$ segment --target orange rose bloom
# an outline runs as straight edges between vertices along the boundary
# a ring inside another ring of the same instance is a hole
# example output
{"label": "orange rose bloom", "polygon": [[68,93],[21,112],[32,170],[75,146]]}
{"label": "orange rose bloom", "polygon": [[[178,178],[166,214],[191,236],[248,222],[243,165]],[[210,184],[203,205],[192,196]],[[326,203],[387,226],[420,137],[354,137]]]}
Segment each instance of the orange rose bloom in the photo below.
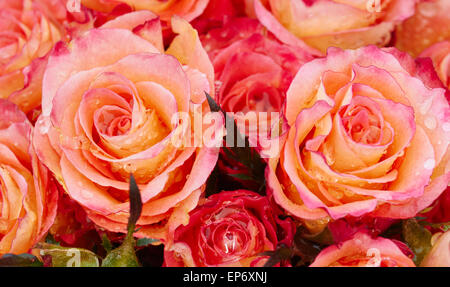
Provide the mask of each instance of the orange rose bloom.
{"label": "orange rose bloom", "polygon": [[192,134],[173,118],[181,113],[192,115],[194,103],[207,108],[205,91],[214,94],[214,77],[212,65],[202,47],[196,32],[186,21],[178,17],[173,18],[172,25],[174,32],[179,34],[165,52],[163,47],[161,27],[158,17],[149,11],[138,11],[121,16],[108,22],[98,29],[91,29],[68,45],[58,44],[52,53],[44,76],[42,114],[36,124],[34,144],[42,161],[53,171],[69,195],[85,209],[90,219],[103,228],[115,232],[125,232],[129,215],[128,190],[130,173],[134,174],[142,193],[143,213],[137,224],[140,229],[137,235],[166,240],[169,232],[189,219],[188,212],[196,206],[209,175],[217,161],[219,149],[215,147],[177,145],[171,140],[176,134],[189,139]]}
{"label": "orange rose bloom", "polygon": [[357,233],[352,239],[345,241],[341,244],[329,246],[320,253],[309,267],[415,267],[414,262],[402,252],[401,248],[393,241],[388,239],[379,237],[374,239],[368,235],[363,233]]}
{"label": "orange rose bloom", "polygon": [[2,1],[0,4],[0,21],[2,29],[0,39],[0,98],[8,98],[15,103],[25,112],[27,112],[39,106],[41,99],[41,86],[42,76],[46,61],[43,59],[51,49],[55,43],[62,39],[64,32],[63,28],[57,23],[49,18],[45,12],[47,7],[39,1],[22,0],[20,1]]}
{"label": "orange rose bloom", "polygon": [[317,220],[329,217],[336,219],[348,216],[358,217],[366,214],[388,218],[409,218],[433,203],[446,188],[450,180],[449,152],[450,136],[450,108],[443,88],[432,88],[426,83],[435,83],[426,77],[434,73],[433,67],[429,63],[427,73],[415,68],[415,61],[406,54],[394,49],[379,49],[375,45],[353,50],[330,48],[326,58],[317,59],[302,65],[287,92],[286,116],[290,129],[279,157],[270,159],[267,180],[276,202],[288,212],[301,219]]}
{"label": "orange rose bloom", "polygon": [[31,144],[31,138],[32,126],[23,112],[15,105],[3,99],[0,99],[0,151],[0,186],[1,192],[0,207],[0,255],[7,253],[19,254],[27,252],[33,245],[43,237],[53,223],[56,213],[56,207],[58,192],[49,172],[38,160]]}
{"label": "orange rose bloom", "polygon": [[418,57],[429,57],[432,61],[436,72],[444,85],[448,88],[450,88],[450,41],[444,41],[435,44],[422,52]]}
{"label": "orange rose bloom", "polygon": [[412,15],[414,11],[415,0],[338,0],[255,0],[255,12],[261,23],[284,42],[302,46],[307,45],[323,53],[330,47],[337,47],[347,49],[353,49],[372,44],[383,46],[387,44],[396,25]]}
{"label": "orange rose bloom", "polygon": [[161,17],[161,20],[165,21],[169,21],[173,15],[177,15],[188,21],[192,20],[201,14],[205,9],[208,4],[209,0],[169,0],[165,1],[155,0],[149,0],[145,1],[141,0],[81,0],[81,3],[85,6],[96,11],[105,12],[111,12],[118,4],[126,4],[135,10],[149,10]]}
{"label": "orange rose bloom", "polygon": [[450,1],[446,0],[421,0],[416,6],[416,11],[413,16],[404,21],[402,24],[397,27],[395,34],[395,47],[410,54],[415,57],[419,55],[423,51],[435,43],[446,40],[450,40]]}

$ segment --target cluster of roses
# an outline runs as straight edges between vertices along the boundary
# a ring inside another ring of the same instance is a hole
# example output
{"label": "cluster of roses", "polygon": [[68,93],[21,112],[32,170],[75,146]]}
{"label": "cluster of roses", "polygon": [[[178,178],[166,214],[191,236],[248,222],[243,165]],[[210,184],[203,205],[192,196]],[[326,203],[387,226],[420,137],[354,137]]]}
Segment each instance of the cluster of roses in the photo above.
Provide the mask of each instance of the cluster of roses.
{"label": "cluster of roses", "polygon": [[[416,266],[411,249],[398,238],[387,238],[385,231],[394,224],[412,218],[425,218],[430,225],[450,221],[450,154],[448,150],[450,139],[450,0],[167,0],[82,0],[77,10],[69,9],[67,0],[0,0],[0,213],[0,255],[28,253],[49,234],[67,246],[83,246],[90,233],[117,236],[126,233],[129,214],[129,177],[134,175],[142,196],[142,213],[137,223],[136,238],[154,238],[154,244],[164,244],[164,266],[264,266],[282,249],[292,250],[297,242],[331,230],[333,242],[321,246],[320,253],[311,260],[313,266]],[[279,112],[284,127],[278,137],[279,147],[273,156],[264,160],[265,170],[264,182],[248,184],[249,180],[239,173],[247,168],[217,146],[176,146],[169,140],[174,134],[191,137],[192,133],[172,118],[179,112],[194,114],[194,106],[210,111],[206,92],[227,112]],[[421,266],[450,266],[450,231],[427,227],[434,235]],[[240,188],[224,191],[205,192],[209,178],[216,172],[228,179],[234,178]],[[283,266],[295,264],[284,256],[276,264]]]}

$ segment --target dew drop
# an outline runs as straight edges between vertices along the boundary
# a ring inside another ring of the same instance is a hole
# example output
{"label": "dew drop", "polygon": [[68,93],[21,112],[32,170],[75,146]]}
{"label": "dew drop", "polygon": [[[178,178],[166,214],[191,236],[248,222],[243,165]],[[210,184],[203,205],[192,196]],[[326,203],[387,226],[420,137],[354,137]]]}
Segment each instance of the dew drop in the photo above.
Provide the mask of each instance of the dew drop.
{"label": "dew drop", "polygon": [[39,132],[44,135],[47,134],[50,128],[50,120],[46,118],[43,118],[39,120]]}
{"label": "dew drop", "polygon": [[427,117],[424,122],[426,127],[431,130],[435,129],[437,124],[436,119],[433,117]]}
{"label": "dew drop", "polygon": [[433,159],[429,159],[427,160],[426,160],[424,164],[424,168],[430,170],[434,168],[435,166],[435,160]]}

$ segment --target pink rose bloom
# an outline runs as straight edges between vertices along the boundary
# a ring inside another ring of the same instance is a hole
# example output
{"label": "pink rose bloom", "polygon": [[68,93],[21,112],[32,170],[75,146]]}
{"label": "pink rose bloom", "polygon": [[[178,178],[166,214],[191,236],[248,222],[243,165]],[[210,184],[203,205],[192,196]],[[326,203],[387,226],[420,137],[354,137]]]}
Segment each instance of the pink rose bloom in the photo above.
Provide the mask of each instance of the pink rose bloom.
{"label": "pink rose bloom", "polygon": [[[275,210],[271,206],[268,198],[246,190],[237,190],[235,191],[225,191],[211,196],[201,205],[191,213],[189,224],[179,227],[175,232],[173,244],[166,246],[165,255],[165,265],[170,267],[179,266],[191,267],[226,266],[242,267],[263,266],[268,257],[257,255],[265,251],[274,251],[278,243],[291,244],[294,231],[294,226],[290,220],[280,220]],[[285,238],[277,238],[281,235]]]}
{"label": "pink rose bloom", "polygon": [[41,84],[43,71],[45,67],[46,62],[44,58],[52,48],[54,44],[63,38],[65,33],[61,23],[58,22],[49,15],[45,5],[41,1],[21,0],[19,1],[1,1],[0,6],[1,22],[2,28],[0,46],[0,98],[7,98],[18,105],[23,111],[27,113],[40,105],[41,97]]}
{"label": "pink rose bloom", "polygon": [[432,248],[428,254],[426,255],[421,264],[421,267],[450,267],[450,231],[443,233],[436,233],[432,238]]}
{"label": "pink rose bloom", "polygon": [[[234,18],[250,16],[254,10],[252,4],[253,0],[210,0],[208,5],[202,14],[193,21],[192,24],[194,27],[201,35],[207,33],[209,30],[222,27],[226,22]],[[241,26],[242,29],[245,29],[245,26]]]}
{"label": "pink rose bloom", "polygon": [[69,196],[60,185],[58,185],[59,195],[57,213],[54,222],[49,231],[50,234],[54,237],[56,241],[61,243],[64,246],[76,246],[91,249],[94,245],[98,235],[95,224],[88,218],[84,209],[75,201],[69,197]]}
{"label": "pink rose bloom", "polygon": [[356,50],[329,49],[326,58],[314,60],[303,65],[294,79],[287,93],[286,116],[290,128],[279,157],[270,159],[267,174],[268,184],[276,202],[289,213],[301,219],[310,220],[324,219],[328,217],[335,219],[351,216],[358,217],[366,214],[387,218],[407,218],[415,216],[418,212],[432,204],[446,188],[450,180],[449,157],[448,147],[450,140],[450,110],[444,88],[432,87],[442,85],[435,74],[431,62],[417,70],[415,60],[395,49],[379,49],[375,45]]}
{"label": "pink rose bloom", "polygon": [[418,57],[429,57],[433,62],[434,67],[438,75],[445,87],[450,88],[450,41],[444,41],[435,44],[423,51]]}
{"label": "pink rose bloom", "polygon": [[20,254],[28,252],[46,233],[52,224],[56,214],[56,206],[58,198],[58,193],[54,180],[46,167],[39,162],[31,143],[32,126],[25,115],[17,106],[6,100],[0,99],[0,153],[0,185],[1,193],[0,204],[1,208],[0,225],[0,255],[8,253]]}
{"label": "pink rose bloom", "polygon": [[309,54],[300,48],[280,43],[272,35],[268,35],[264,28],[256,20],[248,18],[236,18],[227,21],[223,27],[210,30],[206,35],[202,36],[202,42],[210,57],[214,66],[217,90],[217,99],[224,111],[234,113],[241,131],[249,137],[251,144],[258,147],[262,154],[267,157],[272,153],[270,146],[263,141],[269,140],[271,126],[279,125],[280,121],[279,115],[270,113],[280,113],[285,102],[286,92],[291,82],[301,65],[314,58]]}
{"label": "pink rose bloom", "polygon": [[414,15],[406,20],[398,26],[395,32],[395,47],[410,54],[415,57],[427,48],[438,42],[450,39],[450,1],[446,0],[422,0],[417,2],[417,3]]}
{"label": "pink rose bloom", "polygon": [[[129,213],[128,193],[130,172],[134,174],[142,194],[143,208],[142,215],[137,224],[139,231],[135,235],[166,240],[169,233],[179,225],[188,221],[188,212],[195,207],[204,189],[206,180],[216,164],[219,151],[215,144],[189,145],[188,141],[178,144],[175,138],[191,140],[193,132],[180,123],[178,116],[183,115],[192,116],[194,105],[208,111],[204,91],[214,94],[214,78],[212,65],[202,47],[195,30],[184,20],[175,16],[172,21],[174,32],[179,34],[173,41],[168,49],[164,52],[160,22],[157,16],[147,10],[123,15],[97,29],[91,29],[68,45],[61,43],[57,44],[50,56],[43,83],[43,111],[36,124],[34,143],[39,157],[51,170],[64,187],[69,196],[84,208],[91,220],[98,225],[112,232],[125,232]],[[205,126],[196,127],[200,132]]]}
{"label": "pink rose bloom", "polygon": [[430,208],[430,210],[425,213],[422,213],[421,216],[425,217],[427,222],[439,223],[443,223],[450,222],[450,187],[447,187],[446,189]]}
{"label": "pink rose bloom", "polygon": [[353,238],[337,245],[330,246],[320,252],[320,253],[309,267],[415,267],[414,263],[410,258],[406,256],[395,242],[384,238],[379,237],[374,239],[364,233],[357,233]]}
{"label": "pink rose bloom", "polygon": [[118,5],[123,4],[127,4],[134,10],[148,10],[158,15],[164,21],[170,21],[172,16],[177,15],[188,21],[192,20],[199,16],[204,10],[208,4],[209,0],[171,0],[167,1],[153,0],[145,0],[147,1],[139,0],[81,0],[81,3],[85,6],[96,11],[103,12],[110,12]]}
{"label": "pink rose bloom", "polygon": [[303,46],[307,45],[324,54],[328,47],[338,47],[346,49],[353,49],[372,44],[383,46],[390,41],[391,33],[397,25],[413,14],[416,0],[392,0],[386,1],[368,0],[255,0],[255,12],[262,24],[284,42]]}

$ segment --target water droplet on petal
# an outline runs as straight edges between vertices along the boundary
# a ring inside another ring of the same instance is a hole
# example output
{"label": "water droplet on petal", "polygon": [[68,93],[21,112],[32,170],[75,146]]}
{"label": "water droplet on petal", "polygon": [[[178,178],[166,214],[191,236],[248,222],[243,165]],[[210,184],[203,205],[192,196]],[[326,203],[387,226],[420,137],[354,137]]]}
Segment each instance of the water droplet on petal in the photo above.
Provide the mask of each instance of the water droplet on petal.
{"label": "water droplet on petal", "polygon": [[436,119],[433,117],[427,117],[424,122],[426,127],[431,130],[435,129],[437,124]]}
{"label": "water droplet on petal", "polygon": [[50,128],[50,120],[47,118],[41,118],[39,121],[39,132],[44,135],[47,134]]}
{"label": "water droplet on petal", "polygon": [[435,160],[433,159],[429,159],[427,160],[426,160],[424,164],[424,168],[430,170],[434,168],[435,166]]}

